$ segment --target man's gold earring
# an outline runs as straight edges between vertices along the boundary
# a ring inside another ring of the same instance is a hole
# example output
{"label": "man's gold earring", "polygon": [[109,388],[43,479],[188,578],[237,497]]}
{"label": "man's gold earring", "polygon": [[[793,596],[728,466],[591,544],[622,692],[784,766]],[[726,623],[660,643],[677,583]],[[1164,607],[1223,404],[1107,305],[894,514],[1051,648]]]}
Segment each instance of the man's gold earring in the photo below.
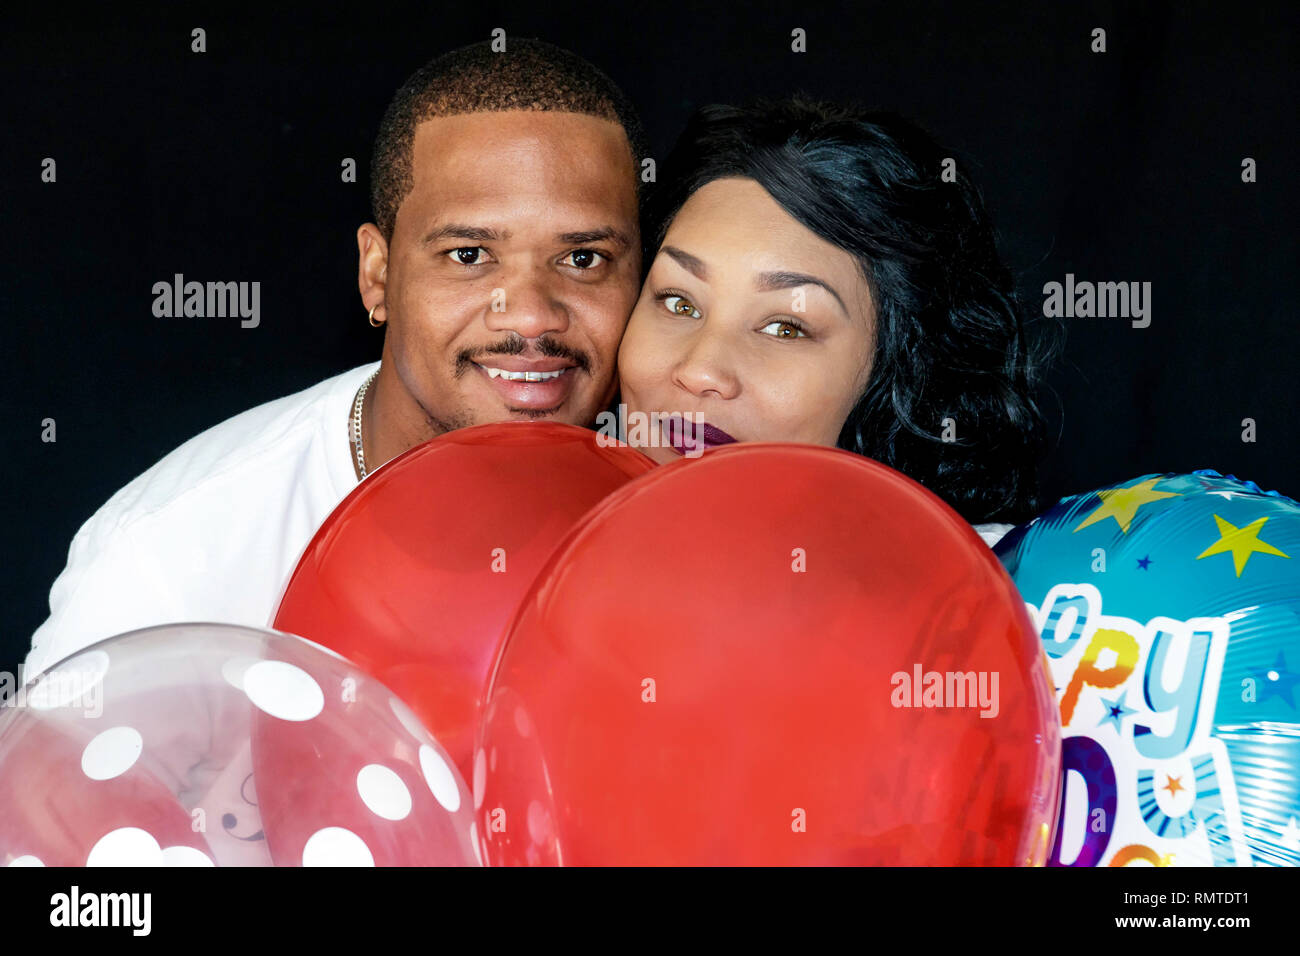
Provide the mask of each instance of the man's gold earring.
{"label": "man's gold earring", "polygon": [[370,324],[374,327],[378,327],[383,324],[383,320],[379,321],[375,320],[374,316],[375,310],[383,303],[378,303],[370,309],[368,317]]}

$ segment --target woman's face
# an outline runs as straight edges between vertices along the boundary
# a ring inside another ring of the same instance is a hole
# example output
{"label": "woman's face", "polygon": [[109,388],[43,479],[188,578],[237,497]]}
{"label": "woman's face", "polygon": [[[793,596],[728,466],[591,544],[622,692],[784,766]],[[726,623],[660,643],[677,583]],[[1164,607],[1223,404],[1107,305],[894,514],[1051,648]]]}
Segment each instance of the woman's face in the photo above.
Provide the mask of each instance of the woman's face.
{"label": "woman's face", "polygon": [[799,442],[835,446],[844,422],[868,383],[874,342],[875,310],[868,284],[851,254],[825,241],[794,219],[753,179],[727,178],[710,182],[695,192],[674,218],[631,315],[619,352],[620,393],[630,415],[684,416],[688,423],[706,422],[711,427],[663,425],[641,450],[660,463],[731,440]]}

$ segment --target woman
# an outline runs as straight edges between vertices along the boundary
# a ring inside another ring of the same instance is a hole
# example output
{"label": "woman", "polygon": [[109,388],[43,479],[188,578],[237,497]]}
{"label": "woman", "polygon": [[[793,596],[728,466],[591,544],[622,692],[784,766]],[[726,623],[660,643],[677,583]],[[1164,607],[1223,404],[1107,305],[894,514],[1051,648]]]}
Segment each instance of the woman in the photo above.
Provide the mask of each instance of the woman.
{"label": "woman", "polygon": [[648,274],[620,347],[619,371],[625,415],[668,421],[643,451],[660,463],[733,441],[794,441],[836,446],[879,460],[931,489],[970,522],[989,544],[1038,510],[1034,469],[1044,424],[1032,392],[1044,353],[1029,344],[1009,272],[1000,259],[981,198],[960,164],[920,129],[894,114],[854,110],[795,99],[753,108],[713,106],[698,111],[665,164],[646,218]]}

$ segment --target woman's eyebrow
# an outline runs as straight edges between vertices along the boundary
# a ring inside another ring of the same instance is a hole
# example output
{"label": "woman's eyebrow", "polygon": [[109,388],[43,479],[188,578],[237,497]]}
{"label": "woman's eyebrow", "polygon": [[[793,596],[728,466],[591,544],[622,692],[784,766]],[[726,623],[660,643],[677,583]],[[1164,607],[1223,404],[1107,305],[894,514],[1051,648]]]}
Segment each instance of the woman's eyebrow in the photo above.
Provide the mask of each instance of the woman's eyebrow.
{"label": "woman's eyebrow", "polygon": [[702,281],[707,281],[708,270],[703,261],[696,257],[676,247],[666,245],[661,247],[661,251],[669,256]]}
{"label": "woman's eyebrow", "polygon": [[847,318],[849,313],[842,299],[833,287],[828,283],[816,277],[802,273],[790,271],[762,272],[756,276],[755,284],[757,291],[771,291],[790,288],[805,285],[814,285],[823,288],[833,296]]}
{"label": "woman's eyebrow", "polygon": [[[825,289],[835,300],[846,318],[852,318],[839,293],[827,282],[812,275],[793,271],[781,270],[759,273],[755,278],[755,286],[758,291],[773,291],[805,285],[814,285]],[[665,245],[660,250],[702,281],[707,281],[708,269],[701,259],[677,247]]]}

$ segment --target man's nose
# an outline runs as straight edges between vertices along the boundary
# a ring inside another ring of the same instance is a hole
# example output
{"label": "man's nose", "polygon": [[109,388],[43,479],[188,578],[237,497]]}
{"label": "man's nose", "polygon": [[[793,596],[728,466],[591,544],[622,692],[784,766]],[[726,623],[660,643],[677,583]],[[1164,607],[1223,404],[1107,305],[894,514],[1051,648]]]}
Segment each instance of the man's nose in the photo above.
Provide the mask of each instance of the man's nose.
{"label": "man's nose", "polygon": [[516,271],[499,287],[493,290],[486,318],[487,327],[493,331],[515,332],[526,339],[533,339],[547,333],[562,333],[569,328],[569,312],[561,297],[561,282],[541,268]]}

